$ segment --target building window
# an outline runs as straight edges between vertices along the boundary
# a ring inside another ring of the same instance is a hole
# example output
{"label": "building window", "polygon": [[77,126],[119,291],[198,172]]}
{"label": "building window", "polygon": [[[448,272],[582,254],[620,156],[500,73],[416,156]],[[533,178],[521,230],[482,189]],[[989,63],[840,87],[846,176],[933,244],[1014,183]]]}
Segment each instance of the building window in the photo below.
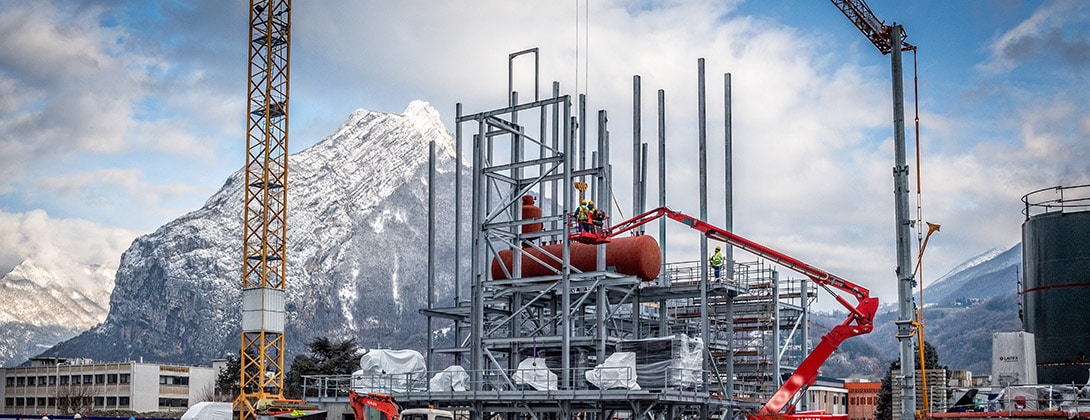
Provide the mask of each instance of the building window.
{"label": "building window", "polygon": [[107,383],[110,384],[117,384],[118,382],[118,375],[116,374],[108,374],[107,377]]}
{"label": "building window", "polygon": [[60,376],[59,379],[60,385],[68,385],[69,383],[69,376],[65,375],[66,376]]}
{"label": "building window", "polygon": [[189,377],[169,376],[160,376],[160,384],[165,385],[189,385]]}
{"label": "building window", "polygon": [[94,383],[97,384],[104,384],[105,382],[105,374],[97,374],[95,375],[94,376]]}
{"label": "building window", "polygon": [[81,379],[80,375],[72,375],[71,378],[71,382],[73,385],[77,385],[81,384]]}
{"label": "building window", "polygon": [[10,397],[6,397],[5,400],[5,405],[8,406],[14,406],[14,398]]}
{"label": "building window", "polygon": [[130,374],[126,373],[122,373],[119,377],[119,382],[122,384],[129,384],[130,382]]}
{"label": "building window", "polygon": [[47,398],[45,397],[38,397],[37,400],[37,406],[40,407],[46,407],[47,405]]}
{"label": "building window", "polygon": [[57,377],[55,376],[50,376],[48,380],[50,386],[58,384],[57,383]]}
{"label": "building window", "polygon": [[93,375],[86,374],[88,375],[82,375],[83,383],[83,384],[87,384],[89,385],[93,383]]}
{"label": "building window", "polygon": [[180,398],[159,398],[159,406],[164,408],[175,407],[188,407],[188,399]]}
{"label": "building window", "polygon": [[56,402],[56,397],[49,397],[47,401],[47,406],[50,407],[55,407],[57,406]]}
{"label": "building window", "polygon": [[6,380],[6,386],[9,387],[13,387],[15,384],[15,378],[13,377],[7,377]]}
{"label": "building window", "polygon": [[24,377],[17,377],[17,386],[19,386],[21,387],[26,385],[26,378]]}
{"label": "building window", "polygon": [[32,376],[26,378],[27,382],[27,386],[35,386],[35,384],[36,378]]}
{"label": "building window", "polygon": [[25,405],[25,401],[23,397],[18,397],[16,398],[15,399],[15,406],[23,406]]}
{"label": "building window", "polygon": [[124,396],[120,396],[122,397],[118,397],[118,400],[119,408],[129,408],[130,402],[130,397]]}
{"label": "building window", "polygon": [[45,386],[47,382],[47,377],[45,376],[39,376],[38,379],[38,385],[41,386]]}
{"label": "building window", "polygon": [[117,403],[117,397],[111,396],[107,397],[106,398],[106,403],[107,407],[112,408],[116,407]]}
{"label": "building window", "polygon": [[98,396],[99,397],[94,397],[94,406],[97,407],[104,407],[104,397]]}

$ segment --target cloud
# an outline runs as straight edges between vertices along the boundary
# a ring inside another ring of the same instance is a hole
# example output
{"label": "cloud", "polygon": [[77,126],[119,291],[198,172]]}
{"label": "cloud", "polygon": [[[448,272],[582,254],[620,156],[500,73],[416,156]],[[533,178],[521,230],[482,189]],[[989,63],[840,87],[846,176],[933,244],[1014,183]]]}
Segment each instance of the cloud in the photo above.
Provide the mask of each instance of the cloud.
{"label": "cloud", "polygon": [[120,196],[133,200],[139,205],[153,208],[160,205],[160,201],[195,192],[195,188],[186,184],[178,183],[151,184],[147,182],[142,170],[134,168],[124,169],[113,168],[94,171],[43,177],[38,180],[37,187],[67,197],[76,202],[81,202],[93,207],[109,205]]}
{"label": "cloud", "polygon": [[1031,61],[1058,61],[1067,65],[1065,71],[1082,71],[1086,64],[1090,62],[1090,42],[1087,38],[1086,25],[1090,17],[1090,5],[1083,2],[1055,1],[1039,8],[1026,20],[1000,35],[987,48],[991,56],[978,67],[986,73],[992,74],[1008,72]]}
{"label": "cloud", "polygon": [[[222,54],[224,25],[213,25],[201,30],[191,30],[199,19],[211,24],[223,18],[221,2],[114,6],[98,3],[59,3],[13,2],[0,6],[0,151],[0,204],[11,210],[66,202],[66,197],[79,196],[91,200],[71,205],[108,209],[94,216],[98,222],[116,223],[107,215],[125,213],[124,219],[157,225],[179,210],[150,207],[176,199],[179,194],[210,193],[231,170],[241,165],[244,140],[241,109],[245,96],[223,88],[236,80],[237,92],[245,92],[245,79],[225,77],[223,72],[245,75],[245,67],[224,57],[244,57],[246,53]],[[155,169],[128,173],[141,179],[105,177],[94,180],[81,177],[123,172],[135,166]],[[205,199],[197,194],[181,205],[184,212]],[[237,138],[239,146],[220,140],[226,136]],[[219,169],[224,158],[233,161],[226,169]],[[245,25],[238,25],[239,38],[245,38]],[[110,180],[120,182],[115,186],[104,185]],[[245,52],[245,41],[235,48]],[[173,179],[186,179],[186,186]],[[103,190],[112,195],[103,199]]]}
{"label": "cloud", "polygon": [[106,227],[80,219],[60,219],[52,218],[42,209],[21,213],[10,213],[0,209],[0,277],[9,272],[13,267],[26,260],[32,260],[47,266],[71,268],[76,265],[98,265],[114,269],[118,267],[121,253],[129,246],[138,234],[126,229]]}

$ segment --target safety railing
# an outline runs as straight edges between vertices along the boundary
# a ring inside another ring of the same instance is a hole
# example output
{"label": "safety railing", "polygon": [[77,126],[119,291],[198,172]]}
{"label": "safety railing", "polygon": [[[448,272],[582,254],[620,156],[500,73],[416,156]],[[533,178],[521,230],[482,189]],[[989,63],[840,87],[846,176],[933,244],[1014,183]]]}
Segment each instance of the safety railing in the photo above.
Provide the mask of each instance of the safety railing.
{"label": "safety railing", "polygon": [[1069,413],[1090,413],[1090,385],[1045,385],[1013,385],[1005,387],[934,387],[931,392],[948,397],[947,412],[1001,412],[1054,411]]}
{"label": "safety railing", "polygon": [[[668,390],[696,390],[701,387],[702,370],[673,367],[662,367],[657,374],[639,376],[629,367],[569,368],[572,385],[562,383],[562,369],[551,368],[545,369],[523,369],[504,371],[494,369],[482,370],[478,376],[472,371],[465,371],[466,377],[460,378],[443,375],[438,371],[396,374],[362,375],[303,375],[303,398],[314,401],[347,398],[349,390],[360,392],[372,392],[397,396],[415,393],[502,392],[507,393],[519,393],[575,391],[609,392],[643,390],[663,391]],[[598,385],[587,379],[589,372],[592,378]]]}
{"label": "safety railing", "polygon": [[1077,212],[1090,210],[1090,184],[1071,186],[1059,186],[1044,188],[1028,193],[1021,198],[1024,205],[1023,213],[1028,221],[1030,217],[1046,213],[1057,212]]}

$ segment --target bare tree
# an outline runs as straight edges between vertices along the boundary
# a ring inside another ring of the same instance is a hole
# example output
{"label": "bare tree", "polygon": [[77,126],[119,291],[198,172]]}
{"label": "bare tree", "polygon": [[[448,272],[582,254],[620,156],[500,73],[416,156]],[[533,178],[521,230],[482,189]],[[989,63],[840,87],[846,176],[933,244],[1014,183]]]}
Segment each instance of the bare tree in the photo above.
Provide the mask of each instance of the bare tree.
{"label": "bare tree", "polygon": [[56,388],[56,393],[57,409],[59,413],[66,414],[85,412],[91,408],[93,403],[93,387],[89,384],[70,384],[66,385],[61,385]]}

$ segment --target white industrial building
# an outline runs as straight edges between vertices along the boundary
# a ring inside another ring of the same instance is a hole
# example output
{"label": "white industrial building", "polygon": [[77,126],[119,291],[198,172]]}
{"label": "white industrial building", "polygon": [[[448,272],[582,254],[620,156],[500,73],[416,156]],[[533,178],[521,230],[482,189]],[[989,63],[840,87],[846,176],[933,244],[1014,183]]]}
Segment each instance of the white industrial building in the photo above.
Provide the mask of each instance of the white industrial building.
{"label": "white industrial building", "polygon": [[0,414],[72,414],[94,410],[124,410],[142,413],[160,411],[180,411],[198,402],[212,398],[217,377],[224,364],[215,361],[211,367],[156,364],[139,361],[96,363],[86,359],[56,358],[33,358],[29,366],[4,368],[0,371],[3,379],[0,383]]}

